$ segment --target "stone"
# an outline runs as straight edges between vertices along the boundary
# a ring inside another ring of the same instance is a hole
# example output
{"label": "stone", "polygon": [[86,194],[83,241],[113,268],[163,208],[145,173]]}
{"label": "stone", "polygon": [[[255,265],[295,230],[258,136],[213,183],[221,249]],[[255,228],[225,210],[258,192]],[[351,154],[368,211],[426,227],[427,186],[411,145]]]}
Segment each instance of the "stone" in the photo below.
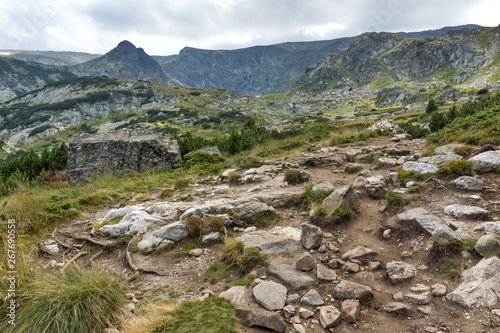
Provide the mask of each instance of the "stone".
{"label": "stone", "polygon": [[395,261],[387,263],[386,267],[386,271],[388,276],[390,280],[393,284],[398,284],[412,280],[416,276],[417,272],[416,268],[412,265],[399,261]]}
{"label": "stone", "polygon": [[463,158],[462,156],[455,154],[447,154],[445,155],[436,155],[428,157],[423,157],[418,159],[417,162],[420,163],[424,163],[434,165],[438,165],[450,162],[451,161],[458,160],[462,160]]}
{"label": "stone", "polygon": [[245,247],[257,247],[263,253],[269,254],[274,253],[281,253],[285,252],[289,253],[297,251],[303,248],[301,240],[301,233],[298,229],[290,227],[276,227],[268,231],[260,230],[246,233],[236,238],[236,240],[242,242]]}
{"label": "stone", "polygon": [[58,254],[60,249],[59,248],[58,243],[54,240],[48,240],[43,243],[43,245],[44,247],[47,252],[52,255],[56,255]]}
{"label": "stone", "polygon": [[500,259],[495,256],[488,258],[489,259],[484,258],[475,266],[462,272],[462,283],[452,292],[446,296],[447,299],[468,308],[473,307],[496,307],[500,301]]}
{"label": "stone", "polygon": [[398,302],[390,302],[385,305],[384,310],[389,313],[393,313],[401,315],[403,315],[405,314],[412,309],[412,307],[408,305]]}
{"label": "stone", "polygon": [[484,183],[483,182],[480,178],[467,176],[462,176],[452,181],[452,184],[456,187],[460,189],[472,191],[482,191],[484,187]]}
{"label": "stone", "polygon": [[464,147],[464,145],[462,144],[448,144],[446,145],[437,147],[436,149],[435,147],[434,154],[437,155],[442,155],[455,154],[455,150],[458,148]]}
{"label": "stone", "polygon": [[393,167],[397,165],[397,161],[398,161],[396,158],[382,157],[378,159],[378,163],[383,165],[386,166]]}
{"label": "stone", "polygon": [[352,161],[352,159],[356,157],[358,155],[360,155],[364,152],[360,149],[353,148],[355,149],[348,149],[345,153],[346,158],[348,161]]}
{"label": "stone", "polygon": [[356,322],[360,312],[360,304],[359,300],[344,300],[341,304],[341,316],[343,320],[350,323],[354,323]]}
{"label": "stone", "polygon": [[283,309],[282,311],[284,316],[287,319],[291,319],[289,318],[293,317],[296,312],[295,307],[292,305],[286,305]]}
{"label": "stone", "polygon": [[300,298],[301,297],[297,294],[291,294],[287,295],[286,305],[287,304],[294,304],[298,302]]}
{"label": "stone", "polygon": [[[216,146],[207,146],[202,148],[201,148],[197,150],[196,151],[212,155],[222,156],[222,155],[218,147]],[[188,155],[187,153],[186,155]]]}
{"label": "stone", "polygon": [[310,318],[314,316],[314,312],[308,309],[304,308],[300,308],[299,310],[299,314],[301,318],[306,319]]}
{"label": "stone", "polygon": [[190,250],[189,253],[190,256],[198,257],[202,255],[204,253],[204,249],[200,248],[198,248],[196,249]]}
{"label": "stone", "polygon": [[488,215],[488,211],[480,207],[474,206],[469,206],[454,204],[455,205],[450,205],[444,208],[445,214],[452,216],[456,218],[475,219],[483,220],[487,219]]}
{"label": "stone", "polygon": [[158,245],[163,242],[168,241],[178,241],[183,239],[187,237],[187,233],[185,230],[186,225],[183,221],[178,221],[165,226],[143,236],[142,240],[137,244],[139,249],[142,251],[146,251],[151,248]]}
{"label": "stone", "polygon": [[252,293],[246,288],[242,286],[235,286],[233,287],[232,287],[226,291],[222,292],[219,296],[220,298],[224,298],[230,300],[233,304],[237,305],[242,304],[247,305],[253,303],[254,303]]}
{"label": "stone", "polygon": [[302,325],[298,324],[293,324],[292,326],[295,331],[299,333],[306,333],[306,330]]}
{"label": "stone", "polygon": [[342,255],[341,259],[345,261],[347,261],[353,259],[364,259],[370,257],[376,256],[378,253],[370,248],[359,246],[355,248],[348,251]]}
{"label": "stone", "polygon": [[302,183],[308,181],[311,175],[310,174],[310,173],[302,169],[288,169],[291,170],[298,172],[297,177],[294,179],[295,183]]}
{"label": "stone", "polygon": [[437,165],[426,163],[409,161],[404,163],[402,167],[404,171],[412,171],[419,174],[425,174],[436,173],[440,170],[437,166]]}
{"label": "stone", "polygon": [[500,235],[500,221],[495,221],[497,222],[488,222],[484,223],[484,231],[488,234],[493,234]]}
{"label": "stone", "polygon": [[147,129],[126,129],[113,132],[80,135],[69,142],[68,161],[68,185],[73,186],[84,183],[97,174],[105,172],[110,172],[119,177],[124,177],[136,173],[141,173],[155,169],[165,169],[181,162],[181,156],[177,141]]}
{"label": "stone", "polygon": [[432,307],[428,305],[424,305],[417,308],[417,311],[426,315],[429,315],[433,313],[433,309]]}
{"label": "stone", "polygon": [[431,287],[422,284],[418,284],[410,288],[411,291],[417,293],[426,293],[431,291]]}
{"label": "stone", "polygon": [[324,199],[322,203],[325,209],[329,212],[333,211],[341,206],[346,206],[355,212],[359,212],[359,208],[360,206],[358,198],[352,187],[349,184],[343,187],[332,192],[328,197]]}
{"label": "stone", "polygon": [[368,263],[368,268],[370,271],[374,271],[379,269],[381,267],[381,263],[378,261],[373,261]]}
{"label": "stone", "polygon": [[325,330],[327,330],[340,324],[341,320],[341,313],[336,307],[329,305],[328,306],[324,306],[319,309],[319,319],[322,326]]}
{"label": "stone", "polygon": [[274,331],[279,332],[285,332],[287,327],[285,323],[281,317],[279,313],[271,311],[266,310],[261,308],[252,307],[242,304],[236,305],[236,313],[239,319],[241,324],[252,327],[253,326],[257,326],[267,328]]}
{"label": "stone", "polygon": [[221,233],[219,232],[212,232],[208,234],[202,236],[202,244],[208,245],[212,245],[221,242]]}
{"label": "stone", "polygon": [[373,297],[373,293],[370,287],[357,283],[351,281],[343,280],[334,288],[335,296],[340,299],[354,299],[362,301],[368,298]]}
{"label": "stone", "polygon": [[253,290],[253,294],[256,301],[258,303],[268,310],[272,311],[277,310],[282,310],[284,307],[286,302],[287,288],[280,284],[273,281],[266,281],[257,285]]}
{"label": "stone", "polygon": [[334,188],[333,184],[329,181],[323,181],[323,182],[313,185],[311,192],[330,192],[334,190]]}
{"label": "stone", "polygon": [[488,151],[477,155],[469,159],[474,165],[475,171],[479,173],[484,173],[493,171],[500,168],[500,149],[495,151]]}
{"label": "stone", "polygon": [[321,246],[323,238],[323,234],[321,228],[318,227],[308,223],[305,223],[301,225],[302,229],[301,239],[303,247],[309,250],[310,249],[315,249]]}
{"label": "stone", "polygon": [[375,176],[369,177],[366,180],[367,182],[365,186],[364,185],[364,189],[367,194],[369,198],[376,200],[383,198],[384,198],[387,192],[386,184],[383,176],[379,175]]}
{"label": "stone", "polygon": [[460,240],[460,237],[441,219],[433,215],[423,208],[414,208],[398,215],[396,221],[400,224],[411,228],[416,225],[423,229],[437,240],[442,245],[454,240]]}
{"label": "stone", "polygon": [[351,273],[355,273],[359,272],[360,268],[359,264],[352,262],[346,262],[342,267],[342,271],[345,272]]}
{"label": "stone", "polygon": [[424,305],[429,304],[429,303],[431,300],[431,294],[429,293],[416,294],[410,293],[412,294],[405,294],[405,296],[404,297],[410,301],[415,303],[419,305]]}
{"label": "stone", "polygon": [[402,292],[400,291],[393,293],[393,298],[395,302],[403,302],[404,300],[404,296]]}
{"label": "stone", "polygon": [[492,256],[493,255],[500,256],[500,241],[498,240],[498,236],[493,234],[488,234],[483,236],[476,242],[476,243],[474,248],[477,253],[484,257]]}
{"label": "stone", "polygon": [[302,297],[301,302],[302,305],[311,306],[319,306],[324,304],[324,302],[320,294],[316,291],[317,290],[311,289]]}
{"label": "stone", "polygon": [[276,194],[259,197],[262,202],[274,208],[282,208],[293,207],[299,204],[300,199],[300,194],[296,193],[276,193]]}
{"label": "stone", "polygon": [[301,271],[308,271],[312,270],[316,267],[316,263],[312,256],[307,252],[306,252],[301,255],[301,256],[296,262],[295,264],[297,269]]}
{"label": "stone", "polygon": [[447,288],[445,285],[441,284],[435,284],[430,288],[432,288],[431,291],[432,295],[436,297],[441,297],[445,296],[447,292]]}
{"label": "stone", "polygon": [[376,123],[371,126],[367,129],[373,131],[378,130],[387,131],[393,133],[400,133],[404,131],[402,128],[395,124],[394,124],[392,120],[387,119],[383,118]]}
{"label": "stone", "polygon": [[[123,217],[117,224],[112,224],[104,225],[99,228],[99,232],[111,236],[132,235],[141,231],[145,228],[148,229],[155,227],[163,223],[163,220],[152,215],[143,210],[133,210],[128,214]],[[102,224],[106,223],[106,219],[102,219],[100,223]]]}
{"label": "stone", "polygon": [[294,267],[288,264],[283,263],[276,260],[271,260],[268,267],[268,274],[275,276],[292,292],[299,292],[308,289],[313,286],[315,282],[314,279],[305,274],[297,272]]}
{"label": "stone", "polygon": [[323,281],[334,281],[337,279],[337,275],[335,271],[330,269],[325,266],[321,264],[318,264],[317,267],[317,276],[318,280]]}

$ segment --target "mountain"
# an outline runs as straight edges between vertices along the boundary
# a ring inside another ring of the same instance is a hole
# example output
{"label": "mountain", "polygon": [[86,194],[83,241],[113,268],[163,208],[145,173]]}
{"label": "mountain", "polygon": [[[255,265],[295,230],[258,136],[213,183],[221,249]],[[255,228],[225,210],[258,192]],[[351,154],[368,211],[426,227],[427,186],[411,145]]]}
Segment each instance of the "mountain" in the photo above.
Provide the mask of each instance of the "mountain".
{"label": "mountain", "polygon": [[466,24],[468,25],[452,26],[445,27],[438,29],[432,30],[428,30],[416,32],[396,32],[397,35],[407,38],[415,38],[434,37],[438,37],[443,35],[451,31],[459,30],[464,29],[474,29],[482,27],[480,25],[472,24]]}
{"label": "mountain", "polygon": [[451,31],[439,37],[415,39],[402,37],[396,34],[388,33],[367,33],[363,35],[346,49],[336,54],[330,55],[319,62],[309,67],[297,83],[297,87],[301,90],[318,91],[335,88],[342,87],[348,84],[360,87],[376,81],[388,83],[401,81],[407,79],[411,81],[436,80],[449,84],[476,84],[496,83],[500,69],[495,65],[499,62],[500,36],[500,27],[490,28],[464,29]]}
{"label": "mountain", "polygon": [[96,58],[100,56],[100,55],[79,52],[53,51],[31,51],[9,50],[0,50],[0,56],[25,61],[39,63],[47,65],[65,66],[74,65],[88,61]]}
{"label": "mountain", "polygon": [[133,44],[128,41],[122,41],[112,50],[102,56],[84,63],[68,67],[76,76],[105,76],[122,78],[148,81],[175,86],[179,85],[179,83],[168,77],[159,64],[141,48],[136,48]]}
{"label": "mountain", "polygon": [[62,67],[45,65],[36,63],[32,63],[13,59],[0,57],[0,103],[10,99],[36,89],[41,88],[47,84],[53,82],[73,78],[75,77],[73,73],[69,72],[66,68]]}

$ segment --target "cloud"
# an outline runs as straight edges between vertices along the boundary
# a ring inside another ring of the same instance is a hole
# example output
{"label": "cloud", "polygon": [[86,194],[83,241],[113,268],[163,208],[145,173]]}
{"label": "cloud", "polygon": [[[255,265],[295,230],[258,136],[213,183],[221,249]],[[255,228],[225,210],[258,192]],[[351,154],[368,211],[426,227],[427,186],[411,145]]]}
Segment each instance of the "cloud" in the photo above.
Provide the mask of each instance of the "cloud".
{"label": "cloud", "polygon": [[368,31],[416,31],[470,23],[492,26],[499,24],[495,15],[500,8],[497,0],[472,1],[468,0],[383,0],[379,1],[365,0],[342,1],[338,0],[134,0],[114,1],[110,0],[25,0],[21,2],[0,2],[0,49],[70,50],[104,54],[125,38],[150,53],[163,55],[174,54],[185,46],[212,49],[230,49],[284,42],[329,39],[356,35]]}

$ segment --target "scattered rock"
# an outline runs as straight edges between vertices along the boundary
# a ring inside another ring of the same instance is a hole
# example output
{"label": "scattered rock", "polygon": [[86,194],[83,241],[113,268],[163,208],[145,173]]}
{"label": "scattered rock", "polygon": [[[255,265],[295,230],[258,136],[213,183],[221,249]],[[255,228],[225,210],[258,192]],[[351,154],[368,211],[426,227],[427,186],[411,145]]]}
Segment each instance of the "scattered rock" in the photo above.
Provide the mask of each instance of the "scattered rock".
{"label": "scattered rock", "polygon": [[268,310],[272,311],[277,310],[282,310],[285,305],[287,292],[287,288],[281,284],[271,281],[266,281],[257,285],[253,290],[253,294],[257,303],[258,303]]}
{"label": "scattered rock", "polygon": [[316,290],[312,289],[309,291],[302,297],[301,302],[302,305],[311,306],[319,306],[324,304],[324,302],[320,295]]}
{"label": "scattered rock", "polygon": [[335,307],[330,305],[328,306],[324,306],[320,308],[319,315],[319,319],[321,324],[324,329],[329,329],[336,326],[340,324],[341,318],[341,312]]}
{"label": "scattered rock", "polygon": [[335,271],[328,268],[321,264],[318,264],[317,267],[317,276],[318,280],[323,281],[334,281],[337,279],[337,275]]}
{"label": "scattered rock", "polygon": [[298,324],[293,324],[292,326],[296,332],[301,333],[306,333],[306,330],[302,325]]}
{"label": "scattered rock", "polygon": [[498,236],[493,234],[488,234],[483,236],[476,242],[476,243],[474,248],[477,253],[484,257],[488,257],[493,255],[500,256],[500,241],[498,240]]}
{"label": "scattered rock", "polygon": [[455,205],[450,205],[444,208],[445,214],[452,216],[456,218],[475,219],[483,220],[487,219],[488,215],[488,211],[482,208],[475,206],[463,206],[465,205],[453,204]]}
{"label": "scattered rock", "polygon": [[314,185],[311,190],[313,192],[329,192],[334,190],[334,188],[333,184],[329,181],[325,181]]}
{"label": "scattered rock", "polygon": [[52,255],[57,255],[59,252],[59,247],[57,242],[53,240],[48,240],[43,243],[43,245],[44,247],[47,252]]}
{"label": "scattered rock", "polygon": [[357,155],[360,155],[364,152],[360,149],[348,149],[345,153],[346,158],[348,161],[352,161]]}
{"label": "scattered rock", "polygon": [[[109,236],[132,235],[139,232],[145,228],[150,229],[163,223],[164,221],[150,214],[143,210],[132,210],[129,214],[125,215],[117,224],[112,224],[104,225],[99,228],[99,232]],[[106,223],[106,219],[102,219],[100,223]]]}
{"label": "scattered rock", "polygon": [[302,232],[301,237],[302,245],[307,249],[313,249],[317,248],[322,245],[321,244],[323,239],[323,234],[321,228],[315,226],[308,223],[301,224],[302,228]]}
{"label": "scattered rock", "polygon": [[252,307],[242,304],[236,305],[236,312],[242,324],[250,327],[254,326],[258,326],[266,328],[273,330],[277,332],[285,332],[287,327],[280,314],[272,311],[268,311],[261,308]]}
{"label": "scattered rock", "polygon": [[462,176],[452,181],[453,186],[454,185],[460,189],[472,191],[482,191],[484,187],[484,183],[483,182],[480,178],[467,176]]}
{"label": "scattered rock", "polygon": [[275,260],[271,260],[268,269],[268,273],[277,277],[290,291],[295,292],[299,292],[303,290],[308,289],[313,286],[315,282],[312,278],[305,274],[297,272],[294,267],[288,264],[282,263]]}
{"label": "scattered rock", "polygon": [[383,176],[379,175],[377,176],[373,176],[366,179],[367,183],[364,187],[364,189],[367,194],[369,198],[376,200],[384,198],[387,192],[386,184]]}
{"label": "scattered rock", "polygon": [[436,165],[427,163],[408,161],[403,164],[403,170],[406,171],[413,171],[414,173],[421,174],[425,174],[436,173],[440,170],[439,169]]}
{"label": "scattered rock", "polygon": [[255,247],[259,248],[261,252],[269,254],[272,253],[292,252],[303,249],[301,239],[301,232],[295,228],[289,227],[276,227],[268,231],[259,230],[243,234],[235,239],[241,242],[247,247]]}
{"label": "scattered rock", "polygon": [[400,127],[398,125],[394,124],[392,120],[386,119],[381,119],[376,123],[370,126],[368,129],[372,131],[377,130],[387,131],[393,133],[401,133],[405,131]]}
{"label": "scattered rock", "polygon": [[438,165],[452,161],[457,160],[462,160],[463,158],[462,156],[455,154],[447,154],[445,155],[436,155],[428,157],[423,157],[417,160],[418,163],[424,163],[434,165]]}
{"label": "scattered rock", "polygon": [[490,151],[479,154],[469,159],[474,165],[475,171],[479,173],[484,173],[493,171],[500,168],[500,149],[495,151]]}
{"label": "scattered rock", "polygon": [[301,318],[306,319],[310,318],[314,316],[314,312],[308,309],[304,308],[300,308],[299,310],[299,314]]}
{"label": "scattered rock", "polygon": [[399,261],[395,261],[387,263],[386,267],[386,271],[388,276],[390,280],[393,284],[398,284],[412,280],[416,276],[417,272],[416,268],[412,265]]}
{"label": "scattered rock", "polygon": [[412,307],[408,305],[398,302],[389,302],[384,308],[384,310],[389,313],[393,313],[401,315],[405,315],[406,313],[412,309]]}
{"label": "scattered rock", "polygon": [[484,231],[488,234],[493,234],[500,235],[500,221],[495,221],[497,222],[486,222],[484,225]]}
{"label": "scattered rock", "polygon": [[241,304],[248,305],[254,303],[252,293],[246,288],[242,286],[234,286],[220,294],[219,297],[224,298],[230,300],[233,304],[237,305]]}
{"label": "scattered rock", "polygon": [[378,254],[377,252],[369,248],[359,246],[355,248],[348,251],[342,255],[341,259],[345,261],[347,261],[353,259],[363,259],[368,257],[372,257]]}
{"label": "scattered rock", "polygon": [[359,300],[344,300],[341,304],[341,315],[342,319],[350,323],[354,323],[356,322],[360,312],[360,304]]}
{"label": "scattered rock", "polygon": [[448,144],[446,145],[437,147],[436,149],[435,147],[434,154],[437,155],[442,155],[455,154],[455,150],[458,148],[464,147],[464,145],[462,144]]}
{"label": "scattered rock", "polygon": [[283,309],[282,311],[285,318],[288,319],[289,319],[295,315],[296,311],[294,306],[292,305],[286,305]]}
{"label": "scattered rock", "polygon": [[424,305],[429,304],[429,303],[431,300],[431,294],[427,292],[428,293],[416,294],[405,294],[405,298],[412,302],[413,302],[419,305]]}
{"label": "scattered rock", "polygon": [[306,252],[301,255],[301,256],[296,262],[295,264],[297,269],[301,271],[309,271],[315,268],[316,267],[316,263],[312,256],[307,252]]}
{"label": "scattered rock", "polygon": [[204,249],[200,248],[198,248],[196,249],[190,250],[189,253],[190,256],[198,257],[202,255],[204,253]]}
{"label": "scattered rock", "polygon": [[407,211],[397,216],[397,222],[403,225],[410,227],[416,225],[422,228],[436,239],[440,243],[445,244],[453,240],[460,240],[460,236],[456,235],[454,231],[439,218],[433,215],[425,209],[421,208],[416,208]]}
{"label": "scattered rock", "polygon": [[341,206],[346,206],[356,212],[359,212],[359,201],[357,196],[350,185],[347,185],[343,187],[332,192],[328,197],[323,200],[323,205],[327,211],[330,212]]}
{"label": "scattered rock", "polygon": [[434,284],[432,287],[432,295],[436,297],[441,297],[445,296],[447,292],[447,288],[445,285],[441,284]]}
{"label": "scattered rock", "polygon": [[362,301],[370,297],[373,297],[373,293],[370,287],[357,283],[351,281],[343,280],[334,288],[336,297],[340,299],[354,299]]}

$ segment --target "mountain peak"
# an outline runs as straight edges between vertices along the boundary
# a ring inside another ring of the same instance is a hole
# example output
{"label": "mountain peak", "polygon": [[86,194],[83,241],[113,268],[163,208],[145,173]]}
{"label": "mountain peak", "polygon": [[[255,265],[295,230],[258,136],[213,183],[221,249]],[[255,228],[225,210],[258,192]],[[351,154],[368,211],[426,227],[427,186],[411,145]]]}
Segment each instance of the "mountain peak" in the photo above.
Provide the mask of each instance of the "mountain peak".
{"label": "mountain peak", "polygon": [[125,41],[121,41],[117,46],[117,48],[131,48],[136,49],[135,45],[128,41],[129,40],[123,40]]}

